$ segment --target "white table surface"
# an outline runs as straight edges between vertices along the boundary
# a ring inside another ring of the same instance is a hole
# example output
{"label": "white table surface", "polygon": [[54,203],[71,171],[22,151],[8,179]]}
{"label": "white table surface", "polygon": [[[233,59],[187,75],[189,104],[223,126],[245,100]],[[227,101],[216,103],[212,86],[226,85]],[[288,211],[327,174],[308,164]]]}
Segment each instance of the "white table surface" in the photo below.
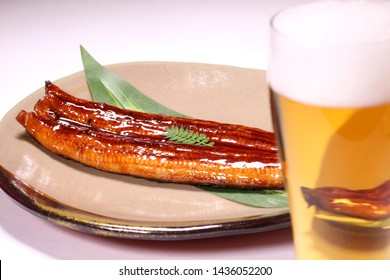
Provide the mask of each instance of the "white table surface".
{"label": "white table surface", "polygon": [[[29,1],[0,0],[0,70],[1,74],[0,91],[0,118],[19,101],[42,86],[45,80],[55,80],[73,73],[82,70],[79,48],[80,43],[102,64],[137,61],[178,61],[220,64],[259,69],[267,69],[268,23],[272,14],[284,7],[307,1],[297,0],[220,0],[216,1],[196,0],[144,0],[122,0],[69,0],[65,1],[33,0]],[[136,259],[140,260],[159,259],[294,259],[294,253],[290,228],[255,234],[198,240],[168,242],[113,239],[89,235],[60,227],[34,216],[18,206],[0,190],[0,259],[35,259]]]}

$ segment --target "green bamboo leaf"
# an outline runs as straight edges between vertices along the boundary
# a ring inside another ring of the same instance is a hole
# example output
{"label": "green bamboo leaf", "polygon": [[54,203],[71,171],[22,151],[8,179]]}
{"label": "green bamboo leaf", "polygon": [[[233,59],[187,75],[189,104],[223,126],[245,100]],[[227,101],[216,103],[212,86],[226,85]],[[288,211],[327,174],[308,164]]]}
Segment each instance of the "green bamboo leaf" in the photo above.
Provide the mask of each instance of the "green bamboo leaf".
{"label": "green bamboo leaf", "polygon": [[168,108],[148,97],[141,92],[136,88],[126,81],[101,65],[87,52],[83,46],[80,46],[81,55],[86,76],[89,87],[94,101],[107,103],[119,107],[132,110],[162,114],[174,116],[186,117],[186,116],[169,108]]}
{"label": "green bamboo leaf", "polygon": [[[127,109],[152,113],[157,113],[174,116],[189,117],[164,106],[145,95],[128,82],[107,69],[100,64],[80,45],[81,55],[84,67],[84,70],[93,100],[98,102],[102,102]],[[255,207],[267,207],[280,208],[287,207],[287,194],[283,191],[269,191],[265,190],[251,191],[232,189],[208,187],[198,187],[217,196],[233,201]],[[166,127],[166,133],[170,135],[166,139],[180,139],[180,128],[174,126],[170,128]],[[214,145],[214,142],[208,142],[208,138],[204,135],[200,134],[196,140],[204,145],[210,146]],[[195,133],[187,129],[183,129],[183,135],[186,135],[186,140]]]}

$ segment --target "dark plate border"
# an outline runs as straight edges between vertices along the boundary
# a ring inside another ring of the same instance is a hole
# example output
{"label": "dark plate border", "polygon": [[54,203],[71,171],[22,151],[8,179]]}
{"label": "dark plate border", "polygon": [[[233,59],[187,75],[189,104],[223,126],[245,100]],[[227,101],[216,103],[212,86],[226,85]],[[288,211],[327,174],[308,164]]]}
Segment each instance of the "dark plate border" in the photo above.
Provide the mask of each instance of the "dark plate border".
{"label": "dark plate border", "polygon": [[159,240],[164,241],[198,239],[263,232],[287,227],[291,226],[290,213],[272,216],[265,216],[245,217],[233,220],[219,221],[203,221],[184,223],[154,222],[153,226],[137,221],[118,219],[107,217],[84,211],[71,207],[53,199],[40,192],[4,168],[0,164],[0,187],[16,204],[33,214],[48,221],[61,226],[85,233],[103,236],[129,239],[152,240]]}

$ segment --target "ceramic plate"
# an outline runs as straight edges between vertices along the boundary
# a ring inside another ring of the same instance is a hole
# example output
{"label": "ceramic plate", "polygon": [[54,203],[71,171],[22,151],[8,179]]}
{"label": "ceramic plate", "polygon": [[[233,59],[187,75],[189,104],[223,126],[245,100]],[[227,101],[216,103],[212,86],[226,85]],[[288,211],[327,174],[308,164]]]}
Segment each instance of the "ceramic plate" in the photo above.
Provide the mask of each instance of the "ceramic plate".
{"label": "ceramic plate", "polygon": [[[6,114],[0,125],[1,142],[0,147],[0,184],[3,190],[21,206],[32,213],[62,226],[93,234],[125,238],[169,240],[203,238],[265,231],[290,226],[289,210],[285,208],[275,208],[271,209],[252,207],[226,200],[192,186],[167,183],[160,183],[130,176],[112,174],[91,168],[48,152],[33,140],[15,120],[15,116],[22,109],[30,111],[37,100],[45,94],[43,87],[27,97]],[[111,70],[129,81],[144,93],[171,108],[194,117],[231,123],[237,123],[272,130],[268,97],[264,71],[226,66],[186,63],[143,62],[141,63],[127,63],[108,66]],[[53,82],[68,92],[78,97],[91,99],[83,71],[72,75]]]}

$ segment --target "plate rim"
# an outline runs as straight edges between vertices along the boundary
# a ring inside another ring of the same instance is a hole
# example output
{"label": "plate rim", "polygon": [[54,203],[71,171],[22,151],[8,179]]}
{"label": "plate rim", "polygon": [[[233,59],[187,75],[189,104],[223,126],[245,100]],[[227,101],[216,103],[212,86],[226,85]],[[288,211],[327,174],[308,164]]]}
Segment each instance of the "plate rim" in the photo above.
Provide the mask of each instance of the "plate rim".
{"label": "plate rim", "polygon": [[55,224],[71,229],[82,232],[95,235],[128,239],[153,240],[180,240],[197,239],[263,232],[273,230],[279,229],[291,226],[290,216],[289,212],[273,216],[264,216],[244,217],[218,222],[200,223],[193,222],[186,225],[169,225],[169,222],[160,222],[160,225],[152,226],[145,226],[136,221],[108,217],[78,209],[55,200],[37,190],[22,180],[0,165],[0,188],[19,206],[28,211],[28,212]]}

